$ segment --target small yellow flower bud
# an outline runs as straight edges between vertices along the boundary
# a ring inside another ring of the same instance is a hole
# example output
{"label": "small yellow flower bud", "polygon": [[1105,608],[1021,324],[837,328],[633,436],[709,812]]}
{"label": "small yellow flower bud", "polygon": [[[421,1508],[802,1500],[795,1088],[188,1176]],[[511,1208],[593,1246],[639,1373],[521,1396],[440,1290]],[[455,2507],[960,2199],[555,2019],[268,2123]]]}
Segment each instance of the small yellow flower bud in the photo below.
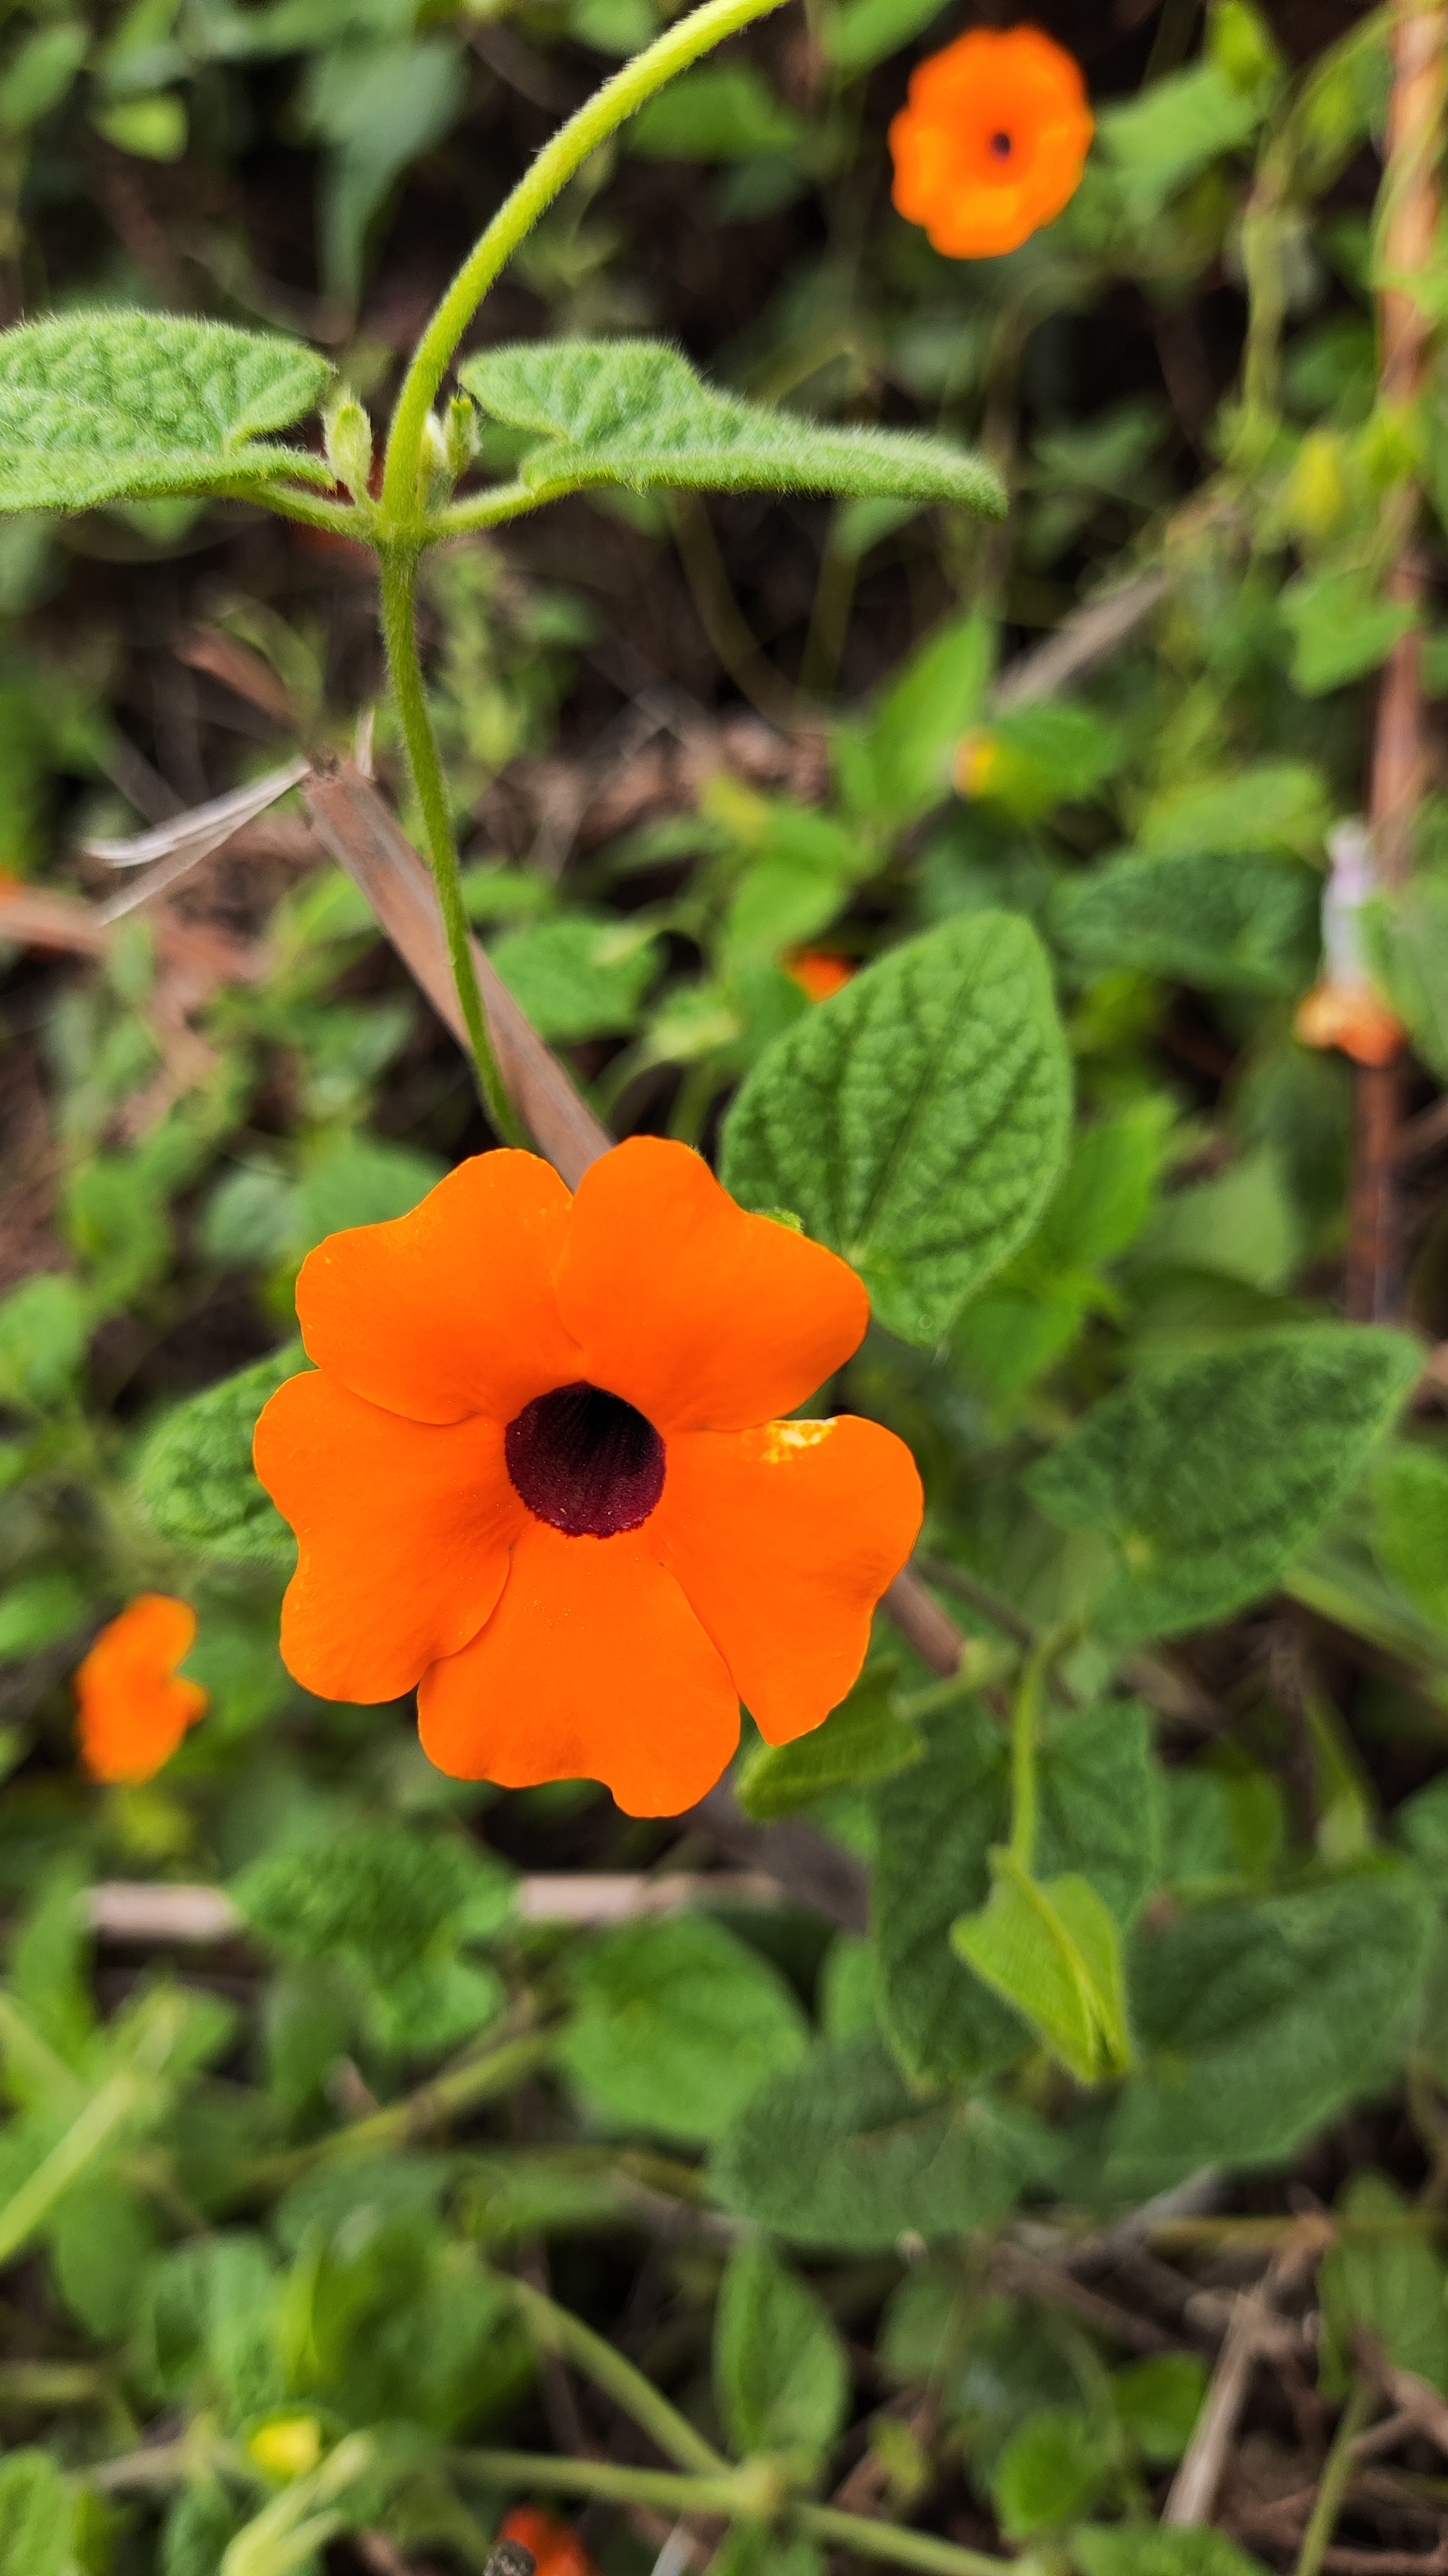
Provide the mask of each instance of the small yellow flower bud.
{"label": "small yellow flower bud", "polygon": [[247,2448],[252,2461],[268,2476],[285,2479],[308,2475],[318,2466],[322,2451],[321,2427],[316,2418],[308,2415],[275,2419],[259,2427],[250,2437]]}
{"label": "small yellow flower bud", "polygon": [[955,787],[963,798],[970,799],[988,795],[996,782],[1001,760],[1000,746],[992,734],[985,729],[975,729],[963,737],[956,752],[953,774]]}

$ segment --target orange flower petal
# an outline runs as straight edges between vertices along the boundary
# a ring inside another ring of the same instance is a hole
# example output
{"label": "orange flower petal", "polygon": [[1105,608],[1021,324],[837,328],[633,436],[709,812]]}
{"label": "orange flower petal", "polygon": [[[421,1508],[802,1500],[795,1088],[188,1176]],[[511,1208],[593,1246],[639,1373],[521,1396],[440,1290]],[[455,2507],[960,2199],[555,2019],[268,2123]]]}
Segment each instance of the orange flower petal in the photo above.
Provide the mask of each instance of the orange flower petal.
{"label": "orange flower petal", "polygon": [[407,1217],[335,1233],[308,1255],[297,1282],[297,1311],[308,1354],[358,1396],[419,1423],[451,1423],[479,1413],[505,1423],[539,1392],[579,1377],[578,1353],[560,1322],[550,1280],[564,1241],[571,1201],[562,1181],[541,1157],[501,1148],[457,1166]]}
{"label": "orange flower petal", "polygon": [[537,2576],[598,2576],[598,2572],[574,2530],[536,2507],[522,2506],[511,2509],[499,2526],[499,2539],[516,2539],[534,2555]]}
{"label": "orange flower petal", "polygon": [[888,139],[895,166],[893,202],[904,218],[923,227],[934,248],[948,257],[994,257],[1012,250],[1063,210],[1079,184],[1094,128],[1079,65],[1037,28],[1024,26],[1006,31],[976,28],[919,65],[911,75],[906,106],[891,123]]}
{"label": "orange flower petal", "polygon": [[1392,1061],[1403,1049],[1407,1032],[1395,1013],[1366,985],[1344,985],[1325,980],[1312,989],[1299,1006],[1294,1022],[1294,1033],[1300,1042],[1319,1049],[1337,1049],[1361,1065],[1379,1067]]}
{"label": "orange flower petal", "polygon": [[507,1577],[509,1546],[526,1515],[504,1465],[502,1426],[486,1419],[439,1426],[402,1419],[360,1399],[319,1372],[290,1378],[268,1401],[256,1426],[254,1457],[258,1477],[299,1536],[300,1561],[282,1605],[281,1650],[288,1671],[317,1695],[373,1704],[410,1690],[434,1658],[456,1654],[490,1617]]}
{"label": "orange flower petal", "polygon": [[565,1250],[555,1275],[558,1306],[582,1353],[576,1375],[627,1399],[662,1432],[743,1429],[793,1409],[856,1349],[868,1322],[867,1292],[846,1262],[775,1221],[742,1212],[691,1148],[659,1138],[634,1138],[601,1157],[579,1182]]}
{"label": "orange flower petal", "polygon": [[81,1758],[91,1777],[108,1782],[140,1782],[153,1776],[176,1751],[187,1730],[210,1704],[203,1687],[174,1673],[195,1640],[196,1616],[188,1604],[171,1596],[148,1594],[138,1597],[101,1631],[74,1676]]}
{"label": "orange flower petal", "polygon": [[818,1003],[831,997],[850,981],[857,970],[857,963],[831,952],[800,950],[786,956],[783,962],[786,972],[812,1003]]}
{"label": "orange flower petal", "polygon": [[844,1415],[831,1421],[778,1423],[734,1435],[699,1434],[670,1441],[664,1495],[650,1529],[659,1529],[664,1559],[728,1666],[734,1685],[767,1741],[783,1743],[816,1727],[846,1695],[864,1662],[875,1604],[911,1552],[922,1518],[922,1490],[914,1461],[906,1445],[880,1425]]}
{"label": "orange flower petal", "polygon": [[511,1573],[495,1613],[471,1645],[431,1667],[419,1687],[419,1734],[429,1760],[453,1777],[489,1779],[511,1789],[569,1777],[601,1780],[630,1815],[673,1815],[696,1802],[716,1782],[738,1745],[738,1703],[729,1674],[671,1573],[658,1564],[651,1524],[624,1536],[572,1538],[529,1518],[514,1550]]}

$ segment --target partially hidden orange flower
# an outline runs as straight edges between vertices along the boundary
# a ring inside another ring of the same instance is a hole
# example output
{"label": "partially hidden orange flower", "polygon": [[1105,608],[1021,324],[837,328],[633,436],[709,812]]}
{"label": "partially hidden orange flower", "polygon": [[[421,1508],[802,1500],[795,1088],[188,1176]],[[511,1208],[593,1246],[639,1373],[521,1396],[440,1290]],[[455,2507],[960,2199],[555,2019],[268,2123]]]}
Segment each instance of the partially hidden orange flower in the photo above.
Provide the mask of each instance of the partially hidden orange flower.
{"label": "partially hidden orange flower", "polygon": [[93,1779],[134,1784],[150,1778],[172,1757],[188,1729],[205,1711],[210,1701],[204,1687],[176,1672],[194,1642],[197,1623],[194,1611],[181,1599],[155,1593],[138,1596],[101,1631],[74,1676],[81,1760]]}
{"label": "partially hidden orange flower", "polygon": [[499,2526],[498,2538],[518,2541],[532,2553],[536,2563],[536,2576],[599,2576],[599,2572],[572,2527],[562,2523],[536,2507],[522,2506],[511,2509]]}
{"label": "partially hidden orange flower", "polygon": [[833,953],[813,950],[799,950],[784,959],[785,970],[813,1004],[831,997],[849,982],[857,970],[856,962]]}
{"label": "partially hidden orange flower", "polygon": [[780,1421],[855,1350],[869,1317],[865,1288],[844,1261],[784,1226],[740,1210],[689,1147],[638,1137],[601,1156],[571,1195],[548,1164],[506,1148],[463,1162],[406,1217],[333,1235],[306,1258],[297,1287],[298,1320],[316,1371],[287,1380],[262,1411],[254,1443],[256,1472],[300,1539],[300,1561],[282,1608],[282,1656],[293,1675],[318,1696],[377,1703],[417,1688],[422,1747],[444,1773],[517,1787],[573,1776],[603,1780],[630,1814],[676,1814],[707,1792],[736,1750],[741,1699],[771,1743],[811,1731],[847,1693],[863,1662],[874,1604],[907,1557],[922,1517],[919,1477],[905,1444],[867,1420]]}
{"label": "partially hidden orange flower", "polygon": [[1329,977],[1315,986],[1298,1007],[1293,1030],[1300,1042],[1320,1050],[1338,1050],[1360,1065],[1377,1067],[1391,1062],[1401,1051],[1407,1035],[1400,1020],[1367,983],[1342,983]]}
{"label": "partially hidden orange flower", "polygon": [[1064,209],[1080,182],[1094,127],[1082,74],[1074,58],[1036,27],[1020,26],[1008,31],[975,28],[917,66],[910,79],[906,105],[891,122],[888,139],[895,167],[893,202],[905,219],[924,228],[933,248],[948,257],[975,259],[1011,252]]}

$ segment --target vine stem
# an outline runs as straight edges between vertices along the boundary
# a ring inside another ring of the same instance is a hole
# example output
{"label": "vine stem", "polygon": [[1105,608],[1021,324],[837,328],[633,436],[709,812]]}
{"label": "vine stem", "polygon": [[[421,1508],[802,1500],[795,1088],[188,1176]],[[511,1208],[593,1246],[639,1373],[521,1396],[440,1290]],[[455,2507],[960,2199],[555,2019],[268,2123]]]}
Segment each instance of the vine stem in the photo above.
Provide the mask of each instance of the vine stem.
{"label": "vine stem", "polygon": [[784,0],[707,0],[615,73],[553,136],[486,228],[444,294],[413,355],[391,423],[380,503],[384,528],[412,530],[418,511],[418,471],[428,412],[463,332],[500,270],[554,198],[592,152],[672,78],[738,30],[782,5]]}
{"label": "vine stem", "polygon": [[415,592],[419,549],[416,543],[391,538],[380,544],[382,626],[391,678],[409,762],[422,810],[451,968],[467,1030],[483,1105],[496,1134],[508,1145],[526,1145],[528,1140],[504,1083],[490,1036],[473,954],[450,809],[424,689],[416,636]]}
{"label": "vine stem", "polygon": [[1027,1656],[1019,1680],[1012,1713],[1012,1825],[1009,1849],[1013,1859],[1029,1877],[1033,1866],[1036,1836],[1037,1792],[1037,1748],[1045,1673],[1055,1647],[1055,1639],[1038,1641]]}
{"label": "vine stem", "polygon": [[695,2429],[627,2359],[576,2316],[518,2277],[501,2273],[494,2276],[516,2301],[534,2338],[573,2361],[647,2433],[661,2451],[687,2472],[717,2480],[731,2477],[730,2463]]}

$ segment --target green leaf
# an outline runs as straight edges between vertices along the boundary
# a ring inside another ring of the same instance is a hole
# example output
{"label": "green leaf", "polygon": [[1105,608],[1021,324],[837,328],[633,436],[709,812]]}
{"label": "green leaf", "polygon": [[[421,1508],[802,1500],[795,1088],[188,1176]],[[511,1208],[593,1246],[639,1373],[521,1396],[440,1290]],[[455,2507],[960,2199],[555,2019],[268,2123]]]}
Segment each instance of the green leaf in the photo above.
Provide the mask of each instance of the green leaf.
{"label": "green leaf", "polygon": [[896,1667],[892,1664],[866,1672],[840,1707],[810,1733],[780,1746],[760,1745],[751,1752],[734,1784],[739,1803],[754,1820],[764,1822],[804,1807],[817,1798],[894,1776],[918,1760],[924,1747],[918,1731],[895,1714],[890,1693]]}
{"label": "green leaf", "polygon": [[801,2536],[782,2536],[777,2527],[738,2522],[728,2532],[710,2562],[705,2576],[826,2576],[827,2560],[815,2543]]}
{"label": "green leaf", "polygon": [[1066,2524],[1091,2504],[1107,2478],[1111,2465],[1110,2449],[1102,2431],[1078,2408],[1063,2406],[1037,2410],[1011,2437],[991,2473],[990,2490],[1004,2534],[1013,2541]]}
{"label": "green leaf", "polygon": [[[989,1851],[1005,1839],[1010,1813],[1009,1750],[1003,1729],[979,1705],[970,1705],[933,1730],[924,1760],[880,1792],[872,1909],[882,2004],[889,2037],[908,2075],[933,2084],[968,2082],[1023,2055],[1029,2036],[1021,2018],[973,1973],[950,1944],[951,1925],[962,1912],[984,1907],[991,1887]],[[1038,1865],[1048,1877],[1074,1873],[1084,1878],[1125,1928],[1156,1881],[1159,1867],[1159,1795],[1146,1712],[1134,1703],[1105,1703],[1065,1722],[1041,1747],[1038,1775]]]}
{"label": "green leaf", "polygon": [[1269,98],[1262,92],[1243,92],[1217,63],[1205,63],[1157,81],[1130,100],[1098,112],[1097,131],[1100,144],[1114,168],[1128,212],[1136,223],[1149,223],[1179,187],[1222,154],[1237,151],[1251,140],[1265,113]]}
{"label": "green leaf", "polygon": [[1107,974],[1125,968],[1215,989],[1295,995],[1309,982],[1320,948],[1321,880],[1308,867],[1294,861],[1242,854],[1198,852],[1156,857],[1126,853],[1062,881],[1051,898],[1050,932],[1078,967]]}
{"label": "green leaf", "polygon": [[1264,2567],[1221,2532],[1205,2527],[1175,2527],[1165,2524],[1125,2523],[1101,2528],[1079,2528],[1070,2535],[1069,2550],[1082,2576],[1267,2576]]}
{"label": "green leaf", "polygon": [[967,798],[994,804],[1021,822],[1037,818],[1063,802],[1086,799],[1121,765],[1122,738],[1084,707],[1058,701],[1029,705],[997,717],[971,734],[961,746],[960,785]]}
{"label": "green leaf", "polygon": [[1025,2018],[1073,2074],[1086,2084],[1131,2064],[1118,1931],[1106,1906],[1084,1878],[1070,1873],[1039,1884],[1002,1848],[990,1853],[994,1884],[985,1908],[956,1920],[951,1929],[952,1945],[982,1979]]}
{"label": "green leaf", "polygon": [[470,358],[459,370],[460,381],[494,419],[541,434],[549,443],[526,451],[518,471],[541,500],[588,485],[619,482],[632,488],[793,489],[955,501],[994,517],[1004,516],[1004,494],[992,469],[964,451],[918,433],[825,428],[791,412],[769,411],[708,388],[678,351],[647,340],[564,341],[497,348]]}
{"label": "green leaf", "polygon": [[1314,697],[1335,690],[1379,667],[1402,636],[1422,622],[1422,612],[1415,604],[1388,600],[1367,573],[1352,571],[1300,575],[1280,592],[1280,609],[1293,635],[1291,678],[1299,693]]}
{"label": "green leaf", "polygon": [[141,1456],[135,1481],[138,1503],[163,1537],[221,1559],[290,1568],[295,1560],[295,1540],[256,1478],[250,1454],[256,1421],[266,1401],[282,1383],[308,1365],[300,1342],[294,1342],[175,1408],[151,1436]]}
{"label": "green leaf", "polygon": [[133,2326],[142,2279],[157,2249],[157,2233],[148,2202],[111,2174],[69,2191],[61,2202],[47,2230],[58,2287],[69,2310],[92,2336],[107,2342],[127,2336]]}
{"label": "green leaf", "polygon": [[306,128],[329,147],[320,197],[321,262],[326,293],[351,312],[361,290],[367,232],[400,174],[442,138],[462,110],[466,78],[460,46],[449,36],[438,33],[417,38],[382,31],[358,41],[329,42],[335,21],[329,20],[304,39],[312,50],[298,106]]}
{"label": "green leaf", "polygon": [[189,137],[189,119],[184,101],[173,93],[159,92],[147,96],[118,99],[91,108],[90,121],[104,139],[131,156],[164,163],[175,161],[185,153]]}
{"label": "green leaf", "polygon": [[513,930],[495,942],[490,949],[493,965],[540,1035],[549,1042],[628,1033],[635,1025],[644,994],[659,971],[662,953],[657,939],[614,916],[571,912],[567,916]]}
{"label": "green leaf", "polygon": [[750,62],[698,64],[649,100],[624,131],[629,150],[645,158],[730,163],[762,155],[794,152],[808,136],[804,121],[782,103],[762,73]]}
{"label": "green leaf", "polygon": [[721,1168],[726,1188],[746,1206],[786,1205],[799,1211],[809,1232],[848,1259],[863,1275],[880,1321],[904,1340],[929,1347],[947,1331],[965,1302],[1019,1248],[1037,1223],[1063,1165],[1069,1128],[1070,1072],[1044,955],[1030,925],[1017,915],[981,911],[893,949],[773,1043],[749,1075],[728,1117]]}
{"label": "green leaf", "polygon": [[[1352,2371],[1355,2337],[1372,2336],[1391,2368],[1411,2373],[1448,2397],[1448,2267],[1422,2234],[1379,2233],[1341,2233],[1329,2248],[1318,2271],[1318,2298],[1334,2368],[1328,2375],[1342,2388]],[[1388,2222],[1410,2210],[1410,2203],[1389,2179],[1374,2171],[1353,2174],[1337,2200],[1335,2213],[1347,2219]]]}
{"label": "green leaf", "polygon": [[1208,2163],[1249,2170],[1288,2160],[1315,2129],[1389,2080],[1411,2030],[1435,1918],[1430,1892],[1410,1868],[1382,1865],[1294,1895],[1217,1904],[1137,1936],[1131,1967],[1131,1994],[1142,2069],[1125,2087],[1107,2130],[1105,2163],[1095,2168],[1111,2198],[1142,2198]]}
{"label": "green leaf", "polygon": [[34,29],[17,47],[0,82],[0,130],[9,136],[21,133],[45,115],[66,96],[90,46],[90,31],[84,23],[63,20]]}
{"label": "green leaf", "polygon": [[26,1408],[46,1409],[63,1403],[71,1396],[85,1356],[89,1332],[89,1309],[83,1292],[75,1279],[67,1273],[39,1273],[23,1281],[0,1300],[0,1401]]}
{"label": "green leaf", "polygon": [[386,1222],[409,1213],[445,1175],[447,1167],[438,1157],[420,1150],[364,1135],[344,1137],[310,1165],[301,1185],[295,1250],[308,1250],[331,1234],[359,1225]]}
{"label": "green leaf", "polygon": [[312,1839],[277,1846],[252,1863],[230,1887],[239,1912],[255,1932],[289,1959],[310,1960],[337,1954],[354,1957],[379,1985],[412,1975],[444,1932],[456,1933],[464,1917],[496,1898],[498,1915],[507,1910],[502,1870],[460,1837],[410,1830],[399,1824],[351,1825],[344,1834],[325,1829]]}
{"label": "green leaf", "polygon": [[147,1186],[130,1156],[100,1155],[83,1166],[70,1179],[63,1197],[64,1225],[69,1242],[89,1274],[88,1285],[93,1308],[105,1313],[133,1303],[164,1274],[172,1255],[172,1233],[164,1196],[153,1186]]}
{"label": "green leaf", "polygon": [[824,49],[838,70],[848,78],[858,75],[911,41],[940,13],[941,0],[844,0],[823,29]]}
{"label": "green leaf", "polygon": [[1267,762],[1234,766],[1228,773],[1166,788],[1148,807],[1137,836],[1142,849],[1161,857],[1284,851],[1305,859],[1320,854],[1332,811],[1327,784],[1320,770],[1298,762]]}
{"label": "green leaf", "polygon": [[61,2470],[44,2450],[19,2448],[0,2463],[0,2576],[72,2576],[71,2546],[74,2517],[73,2503]]}
{"label": "green leaf", "polygon": [[1059,1526],[1092,1530],[1111,1542],[1113,1561],[1091,1615],[1101,1634],[1115,1642],[1174,1634],[1223,1615],[1271,1589],[1347,1492],[1420,1371],[1421,1353],[1409,1336],[1371,1327],[1316,1325],[1253,1334],[1232,1345],[1144,1375],[1103,1402],[1026,1479],[1032,1497]]}
{"label": "green leaf", "polygon": [[765,2083],[714,2149],[712,2183],[721,2202],[798,2244],[866,2252],[892,2249],[904,2231],[931,2240],[988,2227],[1009,2208],[1025,2185],[1045,2179],[1059,2153],[1054,2138],[1029,2115],[983,2097],[939,2104],[911,2094],[881,2042],[871,2033],[818,2044],[800,2066]]}
{"label": "green leaf", "polygon": [[877,823],[897,831],[949,794],[954,760],[963,734],[980,713],[995,663],[996,637],[991,620],[974,610],[946,622],[928,635],[884,691],[870,723],[863,728],[843,726],[836,733],[835,754],[841,789],[848,803]]}
{"label": "green leaf", "polygon": [[1370,963],[1410,1034],[1416,1052],[1441,1081],[1448,1082],[1448,882],[1439,874],[1419,873],[1395,896],[1375,895],[1363,906],[1361,916]]}
{"label": "green leaf", "polygon": [[1448,1454],[1424,1442],[1386,1444],[1374,1464],[1371,1482],[1373,1550],[1382,1568],[1433,1624],[1448,1633]]}
{"label": "green leaf", "polygon": [[1289,1188],[1281,1155],[1269,1144],[1205,1181],[1173,1192],[1162,1201],[1137,1247],[1141,1263],[1217,1272],[1268,1292],[1285,1290],[1297,1267],[1303,1251],[1303,1231],[1297,1204]]}
{"label": "green leaf", "polygon": [[0,1661],[37,1654],[72,1633],[93,1609],[93,1587],[79,1575],[60,1567],[33,1574],[0,1590]]}
{"label": "green leaf", "polygon": [[816,2293],[758,2237],[747,2237],[732,2252],[721,2286],[714,2331],[714,2380],[720,2411],[730,2442],[740,2457],[763,2451],[826,2452],[842,2428],[848,2404],[850,2376],[844,2350],[830,2314]]}
{"label": "green leaf", "polygon": [[798,2061],[807,2044],[803,2012],[776,1969],[721,1925],[701,1917],[627,1924],[575,1949],[568,1960],[567,1981],[576,2012],[559,2046],[559,2062],[611,2124],[687,2141],[716,2137],[765,2080]]}
{"label": "green leaf", "polygon": [[1163,2353],[1124,2367],[1112,2374],[1111,2399],[1116,2418],[1137,2456],[1150,2467],[1174,2466],[1185,2453],[1206,2395],[1209,2376],[1201,2359],[1190,2353]]}
{"label": "green leaf", "polygon": [[303,450],[264,444],[261,434],[288,426],[312,410],[331,371],[326,361],[294,342],[213,323],[142,313],[96,310],[25,324],[0,336],[0,510],[80,510],[129,496],[213,490],[259,483],[278,474],[325,486],[332,479],[324,460]]}

